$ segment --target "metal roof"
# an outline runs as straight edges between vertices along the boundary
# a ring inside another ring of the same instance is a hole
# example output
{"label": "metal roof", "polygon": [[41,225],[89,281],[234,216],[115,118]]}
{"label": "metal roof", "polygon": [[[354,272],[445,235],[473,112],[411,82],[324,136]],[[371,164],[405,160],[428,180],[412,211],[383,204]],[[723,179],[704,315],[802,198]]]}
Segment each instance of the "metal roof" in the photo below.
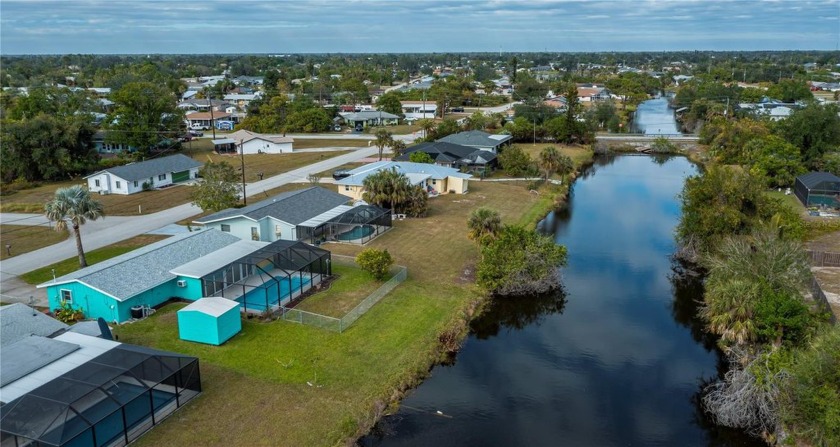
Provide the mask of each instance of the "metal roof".
{"label": "metal roof", "polygon": [[5,306],[0,306],[0,346],[5,347],[10,344],[33,335],[48,337],[67,329],[69,326],[24,304],[19,303],[15,303]]}
{"label": "metal roof", "polygon": [[221,138],[223,139],[219,139],[211,140],[211,141],[214,145],[229,144],[235,144],[236,142],[235,140],[228,138]]}
{"label": "metal roof", "polygon": [[80,348],[78,345],[38,336],[31,336],[19,340],[3,347],[3,360],[0,364],[0,387],[5,386],[39,369],[44,366],[57,360]]}
{"label": "metal roof", "polygon": [[237,309],[241,306],[239,302],[225,298],[215,297],[206,297],[195,301],[187,306],[179,310],[178,313],[185,312],[197,312],[216,317],[218,317],[235,308]]}
{"label": "metal roof", "polygon": [[208,229],[174,236],[63,276],[37,286],[39,288],[76,281],[83,283],[120,301],[124,300],[176,277],[170,270],[240,241],[236,236],[218,230]]}
{"label": "metal roof", "polygon": [[224,267],[237,260],[268,245],[268,242],[248,240],[239,240],[239,241],[187,263],[174,268],[170,272],[174,275],[196,278],[200,278],[219,269]]}
{"label": "metal roof", "polygon": [[306,221],[299,224],[299,226],[306,227],[314,228],[344,213],[353,208],[353,206],[347,205],[340,205],[336,207],[310,219]]}
{"label": "metal roof", "polygon": [[242,208],[232,208],[195,220],[196,223],[205,224],[240,217],[244,217],[257,221],[269,217],[293,225],[297,225],[341,205],[346,204],[350,199],[334,191],[315,186],[302,190],[290,191]]}
{"label": "metal roof", "polygon": [[168,174],[174,172],[180,172],[203,166],[203,164],[183,154],[176,154],[170,156],[132,163],[125,165],[99,171],[84,178],[88,178],[106,172],[127,181],[142,180],[146,180],[161,174]]}
{"label": "metal roof", "polygon": [[821,183],[825,182],[840,183],[840,178],[833,174],[828,172],[809,172],[811,173],[804,174],[797,177],[797,181],[801,182],[809,189],[817,186]]}

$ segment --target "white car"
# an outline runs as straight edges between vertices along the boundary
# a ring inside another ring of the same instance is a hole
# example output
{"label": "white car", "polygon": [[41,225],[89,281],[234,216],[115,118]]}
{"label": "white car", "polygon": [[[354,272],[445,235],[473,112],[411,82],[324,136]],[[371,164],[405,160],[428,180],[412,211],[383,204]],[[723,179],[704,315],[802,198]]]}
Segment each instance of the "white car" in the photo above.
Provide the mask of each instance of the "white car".
{"label": "white car", "polygon": [[208,130],[210,129],[209,126],[204,125],[199,123],[192,123],[190,127],[190,129],[195,130]]}

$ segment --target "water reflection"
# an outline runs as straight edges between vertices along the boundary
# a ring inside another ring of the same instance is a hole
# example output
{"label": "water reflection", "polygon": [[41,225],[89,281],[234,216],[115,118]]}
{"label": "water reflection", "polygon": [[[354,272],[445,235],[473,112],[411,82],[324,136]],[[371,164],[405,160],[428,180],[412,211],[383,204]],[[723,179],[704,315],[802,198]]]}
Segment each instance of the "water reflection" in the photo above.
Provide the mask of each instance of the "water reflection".
{"label": "water reflection", "polygon": [[637,132],[643,133],[647,135],[673,135],[680,134],[679,128],[674,116],[673,110],[669,109],[668,99],[664,97],[654,99],[645,101],[638,105],[638,107],[634,115],[634,121],[633,126]]}
{"label": "water reflection", "polygon": [[576,182],[568,209],[548,217],[539,227],[568,247],[568,265],[563,271],[565,288],[562,294],[496,302],[472,326],[472,332],[453,366],[435,368],[425,382],[405,399],[401,412],[382,423],[392,433],[376,432],[360,441],[362,445],[379,446],[473,445],[492,446],[531,445],[607,446],[616,445],[662,446],[749,445],[752,439],[733,437],[713,426],[695,402],[704,382],[717,377],[724,368],[714,344],[702,331],[702,323],[694,319],[701,290],[696,278],[675,275],[670,257],[674,250],[673,230],[679,220],[679,204],[676,198],[686,177],[697,171],[684,157],[656,160],[641,156],[622,156],[599,159]]}

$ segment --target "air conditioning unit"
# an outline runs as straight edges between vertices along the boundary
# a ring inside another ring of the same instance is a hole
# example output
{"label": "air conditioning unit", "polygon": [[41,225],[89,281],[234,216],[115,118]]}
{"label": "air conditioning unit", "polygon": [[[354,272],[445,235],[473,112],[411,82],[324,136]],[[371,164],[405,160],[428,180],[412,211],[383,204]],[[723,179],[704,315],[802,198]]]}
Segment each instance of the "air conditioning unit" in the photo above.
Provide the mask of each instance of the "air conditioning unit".
{"label": "air conditioning unit", "polygon": [[182,288],[187,286],[185,285],[187,285],[185,280],[178,280],[176,284],[177,284],[177,287],[181,287]]}

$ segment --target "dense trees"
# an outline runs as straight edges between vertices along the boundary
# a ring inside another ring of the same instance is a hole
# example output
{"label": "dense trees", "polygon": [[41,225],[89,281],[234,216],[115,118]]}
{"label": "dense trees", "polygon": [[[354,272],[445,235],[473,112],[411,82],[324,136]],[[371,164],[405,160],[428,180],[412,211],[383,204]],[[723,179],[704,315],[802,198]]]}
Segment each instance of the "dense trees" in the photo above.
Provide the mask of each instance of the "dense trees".
{"label": "dense trees", "polygon": [[402,116],[402,107],[400,98],[397,94],[393,92],[389,92],[384,94],[380,96],[377,102],[377,107],[379,110],[399,116]]}
{"label": "dense trees", "polygon": [[112,93],[111,97],[115,104],[113,112],[109,116],[109,121],[107,126],[110,131],[107,137],[109,141],[135,147],[143,155],[147,154],[149,150],[157,145],[165,137],[174,137],[182,124],[183,118],[182,112],[176,108],[176,96],[166,88],[151,82],[132,82],[126,84]]}
{"label": "dense trees", "polygon": [[533,175],[536,171],[534,164],[529,155],[522,150],[519,146],[514,145],[506,148],[499,154],[498,158],[501,168],[509,175],[515,177],[528,176]]}
{"label": "dense trees", "polygon": [[237,173],[231,165],[223,161],[221,162],[209,162],[205,164],[199,173],[203,179],[194,189],[192,196],[193,203],[204,211],[219,211],[236,206],[238,204],[241,191],[241,187]]}
{"label": "dense trees", "polygon": [[81,239],[80,227],[88,220],[96,220],[104,215],[102,203],[92,199],[88,190],[79,185],[75,185],[67,188],[60,188],[56,190],[53,199],[45,204],[45,216],[51,221],[55,222],[54,230],[61,232],[66,231],[71,227],[75,237],[80,269],[87,266],[86,258]]}
{"label": "dense trees", "polygon": [[481,238],[481,259],[477,267],[477,283],[486,290],[497,296],[512,296],[544,293],[560,287],[559,268],[566,263],[566,247],[556,244],[553,238],[539,234],[535,231],[509,225],[501,228],[494,238]]}
{"label": "dense trees", "polygon": [[840,106],[833,104],[823,105],[811,102],[807,107],[793,112],[790,117],[779,121],[772,127],[775,133],[800,149],[803,161],[807,166],[818,167],[819,161],[825,153],[840,151]]}

